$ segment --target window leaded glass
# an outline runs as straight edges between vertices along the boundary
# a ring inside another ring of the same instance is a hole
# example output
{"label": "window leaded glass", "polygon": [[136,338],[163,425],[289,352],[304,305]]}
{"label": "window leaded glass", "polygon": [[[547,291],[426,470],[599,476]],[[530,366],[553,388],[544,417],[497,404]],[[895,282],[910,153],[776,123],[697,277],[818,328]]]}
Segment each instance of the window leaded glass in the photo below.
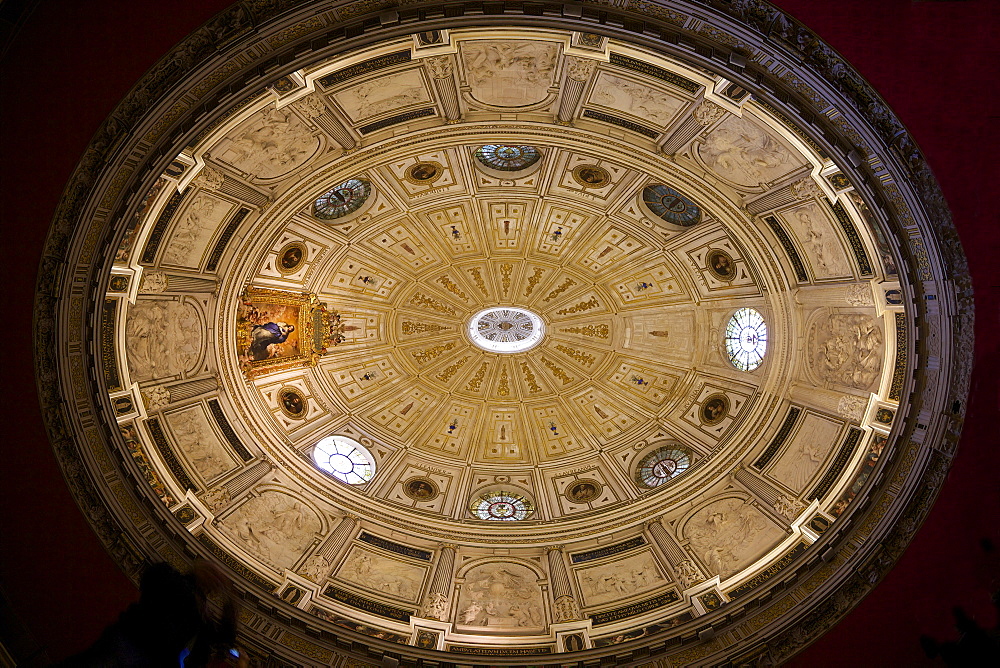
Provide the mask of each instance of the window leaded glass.
{"label": "window leaded glass", "polygon": [[689,453],[679,448],[665,446],[657,449],[644,456],[637,466],[636,472],[639,482],[648,487],[653,488],[662,485],[686,471],[690,467],[691,459]]}
{"label": "window leaded glass", "polygon": [[696,224],[701,220],[702,214],[699,206],[691,199],[674,189],[662,184],[654,184],[644,188],[642,194],[643,201],[650,211],[663,220],[669,223],[680,226],[691,226]]}
{"label": "window leaded glass", "polygon": [[369,196],[371,190],[369,181],[353,178],[339,184],[319,197],[313,204],[313,214],[318,218],[324,220],[333,220],[347,215],[359,209]]}
{"label": "window leaded glass", "polygon": [[541,155],[537,148],[531,146],[509,145],[485,145],[476,150],[475,156],[486,167],[500,171],[520,171],[534,164],[540,159]]}
{"label": "window leaded glass", "polygon": [[470,506],[470,510],[474,516],[482,520],[497,521],[516,521],[526,519],[533,511],[533,503],[526,496],[510,491],[488,491],[474,499]]}
{"label": "window leaded glass", "polygon": [[318,441],[312,452],[312,458],[318,468],[328,474],[348,484],[363,484],[371,480],[375,472],[375,461],[367,449],[359,443],[347,437],[341,436],[330,436]]}
{"label": "window leaded glass", "polygon": [[760,366],[766,353],[767,341],[767,327],[761,314],[753,308],[741,308],[735,312],[727,325],[725,339],[727,353],[730,361],[735,367],[744,371],[752,371]]}

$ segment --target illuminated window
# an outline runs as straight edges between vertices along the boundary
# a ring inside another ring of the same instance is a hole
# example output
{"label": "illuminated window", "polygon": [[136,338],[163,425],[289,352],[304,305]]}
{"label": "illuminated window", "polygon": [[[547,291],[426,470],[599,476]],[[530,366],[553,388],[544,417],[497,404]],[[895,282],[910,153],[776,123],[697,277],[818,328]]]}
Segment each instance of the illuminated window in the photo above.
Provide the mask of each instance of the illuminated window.
{"label": "illuminated window", "polygon": [[536,147],[528,146],[502,145],[485,145],[476,150],[475,156],[486,167],[500,171],[520,171],[536,163],[542,156]]}
{"label": "illuminated window", "polygon": [[341,436],[329,436],[319,441],[313,450],[312,455],[313,460],[319,469],[348,484],[363,484],[371,480],[375,472],[375,462],[370,453],[359,443],[347,437]]}
{"label": "illuminated window", "polygon": [[752,371],[760,366],[766,353],[767,341],[767,327],[761,314],[753,308],[741,308],[735,312],[727,325],[725,339],[727,353],[730,361],[736,368],[746,371]]}
{"label": "illuminated window", "polygon": [[640,483],[651,488],[657,487],[680,475],[689,468],[691,461],[690,455],[683,450],[676,447],[660,447],[643,457],[639,463],[636,470],[637,477]]}
{"label": "illuminated window", "polygon": [[644,188],[642,194],[643,203],[648,207],[650,211],[663,220],[669,223],[680,226],[693,226],[701,220],[702,214],[699,206],[689,198],[674,189],[662,184],[655,184]]}
{"label": "illuminated window", "polygon": [[333,220],[344,216],[358,210],[367,199],[370,194],[370,183],[362,179],[353,178],[343,182],[322,195],[313,204],[313,215],[323,220]]}
{"label": "illuminated window", "polygon": [[481,311],[473,316],[468,325],[468,334],[472,341],[479,347],[487,351],[505,353],[521,352],[532,348],[540,342],[544,334],[544,324],[540,317],[527,310],[514,307],[492,308]]}
{"label": "illuminated window", "polygon": [[509,491],[489,491],[474,499],[470,506],[471,514],[480,519],[494,521],[512,521],[523,520],[533,512],[533,503],[523,495]]}

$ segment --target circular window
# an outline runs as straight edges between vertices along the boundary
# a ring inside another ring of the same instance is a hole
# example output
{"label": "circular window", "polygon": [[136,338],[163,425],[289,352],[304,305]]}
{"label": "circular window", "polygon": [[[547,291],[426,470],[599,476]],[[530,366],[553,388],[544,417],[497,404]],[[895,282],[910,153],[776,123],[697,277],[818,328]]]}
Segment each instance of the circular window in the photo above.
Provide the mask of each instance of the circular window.
{"label": "circular window", "polygon": [[478,496],[470,505],[470,511],[476,518],[492,521],[512,521],[523,520],[533,512],[533,503],[526,496],[510,491],[489,491]]}
{"label": "circular window", "polygon": [[643,203],[648,207],[650,211],[663,220],[669,223],[680,226],[693,226],[701,220],[702,214],[699,206],[689,198],[674,189],[662,184],[655,184],[644,188],[642,194]]}
{"label": "circular window", "polygon": [[487,167],[498,171],[513,172],[525,169],[535,164],[542,156],[536,147],[513,145],[484,145],[475,151],[475,155],[478,161]]}
{"label": "circular window", "polygon": [[643,485],[650,488],[657,487],[680,475],[689,468],[691,461],[690,455],[685,451],[676,447],[660,447],[643,457],[637,466],[636,473],[638,481]]}
{"label": "circular window", "polygon": [[757,310],[750,308],[741,308],[735,312],[727,325],[725,339],[727,353],[730,361],[736,368],[746,371],[752,371],[760,366],[766,353],[767,341],[767,327],[762,316]]}
{"label": "circular window", "polygon": [[319,469],[348,484],[363,484],[371,480],[375,472],[375,463],[371,454],[359,443],[350,438],[340,435],[327,437],[319,441],[313,449],[312,456],[314,462]]}
{"label": "circular window", "polygon": [[318,218],[324,220],[333,220],[357,211],[370,195],[371,190],[369,182],[363,179],[353,178],[339,184],[319,197],[313,204],[313,214]]}
{"label": "circular window", "polygon": [[534,347],[541,341],[544,334],[544,324],[540,317],[525,309],[511,307],[486,309],[475,314],[468,323],[468,335],[475,345],[490,352],[509,353],[522,352]]}

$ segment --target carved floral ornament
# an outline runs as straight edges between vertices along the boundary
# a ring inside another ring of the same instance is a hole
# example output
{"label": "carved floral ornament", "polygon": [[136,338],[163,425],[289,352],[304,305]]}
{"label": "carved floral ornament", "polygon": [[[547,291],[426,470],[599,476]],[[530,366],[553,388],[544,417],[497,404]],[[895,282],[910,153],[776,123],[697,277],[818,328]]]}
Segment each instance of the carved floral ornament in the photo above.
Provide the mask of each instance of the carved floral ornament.
{"label": "carved floral ornament", "polygon": [[[506,648],[555,650],[548,625],[588,619],[593,656],[613,653],[618,632],[640,634],[662,652],[667,638],[722,619],[729,598],[753,581],[741,605],[781,582],[797,589],[795,615],[828,615],[812,593],[809,555],[848,544],[872,550],[859,526],[885,529],[886,569],[928,508],[896,504],[882,516],[860,515],[840,533],[788,532],[788,522],[814,501],[832,522],[882,506],[852,500],[885,492],[864,484],[911,475],[907,462],[928,460],[935,491],[949,462],[941,452],[907,459],[897,435],[873,450],[864,397],[892,406],[899,435],[922,401],[935,421],[952,419],[929,404],[964,397],[968,359],[959,335],[940,325],[957,363],[939,371],[937,395],[892,401],[883,390],[898,368],[905,388],[926,369],[923,356],[907,357],[913,300],[904,300],[903,325],[879,317],[872,287],[896,274],[879,258],[869,277],[856,273],[860,249],[897,262],[888,230],[876,230],[849,196],[837,218],[804,172],[836,164],[850,182],[884,189],[879,199],[861,189],[862,202],[888,201],[919,235],[926,253],[906,275],[964,283],[958,246],[904,201],[941,203],[916,151],[904,140],[905,160],[881,146],[858,146],[852,123],[889,138],[903,132],[890,113],[856,94],[865,84],[837,56],[791,20],[760,4],[732,3],[741,34],[725,36],[710,7],[698,6],[710,30],[686,30],[687,13],[650,6],[644,21],[663,22],[706,44],[795,51],[806,63],[784,79],[747,65],[766,81],[737,117],[712,100],[717,66],[692,52],[686,64],[649,48],[642,68],[623,57],[629,37],[608,23],[607,60],[567,57],[562,41],[521,27],[505,41],[470,33],[475,16],[456,17],[446,36],[451,53],[408,66],[397,44],[377,45],[378,27],[365,33],[374,45],[343,62],[312,54],[306,34],[289,34],[266,17],[227,13],[171,55],[188,72],[208,54],[266,54],[293,44],[289,65],[313,77],[314,92],[280,110],[268,99],[250,99],[228,130],[220,108],[201,119],[137,103],[99,133],[93,149],[103,156],[120,136],[122,157],[82,166],[58,216],[43,284],[68,287],[86,243],[59,245],[87,201],[117,203],[156,155],[143,147],[168,140],[176,122],[194,124],[182,147],[206,162],[186,196],[170,174],[119,224],[116,272],[143,272],[137,301],[106,294],[86,308],[40,293],[49,320],[40,317],[39,377],[63,467],[87,474],[68,476],[108,544],[161,545],[182,500],[215,517],[187,537],[232,569],[238,588],[261,595],[293,570],[315,586],[309,610],[293,610],[306,624],[325,625],[356,642],[409,653],[409,614],[453,625],[444,646],[474,648],[462,661],[488,664],[489,633],[504,637]],[[119,512],[95,460],[81,423],[61,410],[77,392],[72,368],[100,368],[87,396],[93,410],[114,387],[140,383],[148,416],[134,419],[128,442],[107,444],[149,483],[135,500],[144,525]],[[721,301],[768,316],[734,358],[700,361],[733,383],[703,398],[685,379],[701,347],[721,345],[728,311],[700,321],[690,313]],[[771,89],[815,107],[825,95],[845,111],[839,126],[814,107],[810,115],[830,134],[887,164],[892,182],[860,178],[832,145],[801,149],[819,141]],[[787,237],[756,236],[739,206],[710,185],[719,179],[747,198],[785,187],[810,220],[776,210]],[[784,485],[769,503],[706,492],[729,472],[721,461],[759,462],[777,442],[761,472]],[[705,641],[697,649],[718,663],[767,642],[776,661],[795,650],[782,623],[747,613],[748,640],[730,648]],[[469,86],[470,100],[535,116],[480,124],[473,113],[446,125],[445,94],[425,74]],[[494,344],[538,329],[515,317],[473,318],[518,309],[538,315],[546,332],[535,348],[503,354],[476,346],[468,322]],[[585,91],[569,106],[579,127],[554,123],[563,70],[571,81],[605,81],[616,87],[612,99]],[[360,462],[335,447],[321,449],[328,476],[311,465],[316,438],[302,434],[314,419],[368,454]],[[718,613],[692,609],[678,593],[719,576]],[[779,440],[794,370],[813,379],[794,398],[808,410]],[[411,179],[427,183],[446,170],[460,178],[448,192],[410,195],[406,167],[423,167]],[[786,291],[760,288],[785,284],[793,251],[823,278]],[[823,580],[852,598],[868,590],[836,558]],[[765,382],[783,408],[775,415],[752,409],[729,412],[731,395],[753,405]],[[59,366],[50,343],[85,330],[95,336]],[[172,68],[154,70],[137,90],[152,93],[186,75]],[[677,140],[696,171],[649,148]],[[141,120],[161,129],[145,143],[127,131]],[[686,128],[687,138],[641,134],[653,127]],[[658,185],[659,212],[642,203],[645,185]],[[654,631],[629,621],[662,609]],[[664,533],[641,530],[652,515],[664,515]],[[848,422],[867,435],[845,451]],[[329,522],[334,508],[349,510],[354,521]],[[754,247],[772,248],[775,261],[755,257]],[[820,319],[803,304],[819,293]],[[194,98],[212,87],[184,81]],[[806,350],[786,350],[783,341],[801,339]],[[543,547],[563,545],[556,563]],[[619,116],[607,99],[629,102]],[[732,265],[754,278],[741,285]],[[428,548],[447,539],[453,551]],[[289,266],[274,266],[275,248]],[[367,624],[349,623],[363,609]]]}

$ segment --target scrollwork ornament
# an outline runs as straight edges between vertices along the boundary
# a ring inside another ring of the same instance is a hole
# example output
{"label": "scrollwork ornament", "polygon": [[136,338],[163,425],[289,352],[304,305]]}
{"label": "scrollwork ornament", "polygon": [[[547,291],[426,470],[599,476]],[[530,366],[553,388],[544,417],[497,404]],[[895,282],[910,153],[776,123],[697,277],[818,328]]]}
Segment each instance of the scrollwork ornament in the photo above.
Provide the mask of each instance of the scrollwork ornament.
{"label": "scrollwork ornament", "polygon": [[320,116],[327,111],[327,107],[321,99],[314,95],[308,95],[294,102],[292,106],[308,118],[315,118]]}
{"label": "scrollwork ornament", "polygon": [[815,198],[823,196],[823,191],[813,179],[807,177],[790,185],[789,189],[792,195],[798,199],[803,200]]}
{"label": "scrollwork ornament", "polygon": [[567,77],[572,80],[579,82],[585,82],[589,80],[595,69],[597,61],[590,59],[583,58],[567,57]]}
{"label": "scrollwork ornament", "polygon": [[193,185],[205,190],[214,191],[221,189],[225,182],[225,175],[220,171],[211,167],[206,166],[193,178]]}
{"label": "scrollwork ornament", "polygon": [[721,118],[727,112],[722,107],[710,101],[706,100],[701,103],[692,113],[693,118],[704,127],[708,127]]}
{"label": "scrollwork ornament", "polygon": [[795,519],[801,514],[805,507],[800,501],[789,498],[780,494],[773,504],[776,511],[790,521]]}
{"label": "scrollwork ornament", "polygon": [[431,619],[441,621],[446,621],[449,605],[447,597],[444,593],[438,592],[432,592],[426,599],[422,608],[420,616],[426,619]]}
{"label": "scrollwork ornament", "polygon": [[565,595],[558,598],[554,603],[555,621],[558,623],[580,620],[581,614],[577,602],[573,596]]}
{"label": "scrollwork ornament", "polygon": [[454,67],[451,57],[443,55],[441,56],[433,56],[426,59],[427,66],[432,78],[438,80],[452,77]]}
{"label": "scrollwork ornament", "polygon": [[688,589],[696,584],[705,580],[705,577],[697,566],[691,560],[685,559],[674,566],[674,574],[676,578],[682,585],[684,589]]}

